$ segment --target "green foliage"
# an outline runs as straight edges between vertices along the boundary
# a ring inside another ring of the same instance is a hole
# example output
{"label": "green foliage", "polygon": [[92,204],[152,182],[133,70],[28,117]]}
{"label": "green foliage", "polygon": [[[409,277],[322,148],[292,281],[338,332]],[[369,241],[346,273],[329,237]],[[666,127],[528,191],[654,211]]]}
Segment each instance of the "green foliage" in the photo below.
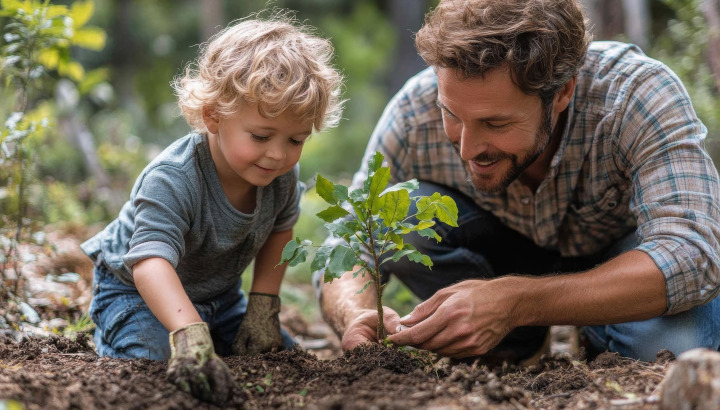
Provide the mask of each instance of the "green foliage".
{"label": "green foliage", "polygon": [[662,0],[666,5],[675,12],[675,17],[667,22],[667,28],[664,33],[655,40],[649,54],[668,65],[682,80],[690,95],[695,109],[699,117],[707,125],[709,138],[720,139],[720,97],[714,85],[711,71],[706,58],[706,51],[708,47],[708,37],[709,27],[700,7],[699,0]]}
{"label": "green foliage", "polygon": [[[45,140],[48,129],[54,125],[52,119],[55,113],[52,101],[52,90],[56,79],[49,76],[50,72],[56,72],[59,77],[67,77],[80,83],[84,78],[85,72],[81,64],[72,58],[71,47],[82,47],[96,50],[105,46],[105,34],[100,28],[84,27],[93,13],[94,7],[92,1],[77,1],[69,7],[62,5],[51,5],[48,1],[26,0],[0,0],[0,17],[4,17],[3,36],[0,45],[0,81],[4,88],[14,88],[12,105],[0,131],[0,180],[6,188],[0,193],[0,208],[3,216],[0,220],[0,235],[11,242],[3,254],[0,275],[4,275],[5,263],[13,262],[17,274],[17,261],[12,259],[28,223],[28,194],[33,188],[37,152]],[[19,280],[15,280],[14,294],[18,294]]]}
{"label": "green foliage", "polygon": [[[440,236],[431,228],[436,224],[435,219],[451,226],[457,226],[457,206],[452,198],[435,193],[430,196],[409,196],[419,185],[415,179],[388,187],[391,168],[382,166],[384,156],[377,151],[368,163],[368,177],[359,188],[350,191],[347,186],[333,183],[321,175],[317,176],[315,189],[319,196],[330,206],[316,215],[325,222],[325,226],[332,236],[342,240],[345,244],[322,245],[317,248],[310,267],[313,272],[324,270],[324,282],[330,282],[357,268],[352,277],[369,274],[371,278],[357,293],[363,292],[371,284],[375,285],[379,322],[377,332],[379,340],[384,339],[382,291],[383,287],[378,267],[389,261],[399,261],[402,257],[432,268],[432,260],[410,244],[404,242],[404,236],[412,232],[440,241]],[[290,267],[306,261],[308,254],[307,248],[314,246],[311,240],[297,238],[285,245],[280,263],[288,262]],[[417,212],[409,214],[413,202]]]}

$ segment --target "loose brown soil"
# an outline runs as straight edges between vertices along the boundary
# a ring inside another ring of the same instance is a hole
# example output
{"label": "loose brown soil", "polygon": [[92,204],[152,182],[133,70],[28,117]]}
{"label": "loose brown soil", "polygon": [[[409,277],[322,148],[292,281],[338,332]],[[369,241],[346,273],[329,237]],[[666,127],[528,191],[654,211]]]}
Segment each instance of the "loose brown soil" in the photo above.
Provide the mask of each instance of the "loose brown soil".
{"label": "loose brown soil", "polygon": [[[506,409],[522,408],[543,409],[575,409],[620,407],[650,409],[655,408],[653,392],[664,376],[665,363],[648,364],[623,358],[606,352],[589,363],[561,357],[544,357],[538,365],[521,368],[507,366],[493,369],[477,364],[434,363],[421,355],[376,345],[357,349],[332,360],[323,360],[299,349],[250,357],[229,357],[224,359],[233,371],[235,383],[232,397],[225,407],[248,409],[276,408],[345,409],[409,409],[432,408],[463,409],[467,408]],[[217,407],[199,401],[168,383],[165,376],[166,364],[154,361],[98,358],[83,335],[74,341],[56,336],[42,339],[33,338],[17,343],[7,338],[0,340],[0,398],[17,401],[29,409],[207,409]]]}
{"label": "loose brown soil", "polygon": [[[248,357],[228,357],[224,359],[233,372],[235,382],[232,398],[224,408],[249,409],[279,408],[340,409],[581,409],[591,408],[654,409],[659,408],[657,390],[673,357],[670,352],[662,352],[655,363],[638,362],[605,352],[589,362],[576,355],[556,352],[542,357],[536,365],[521,367],[506,364],[490,368],[479,361],[472,363],[458,363],[435,357],[423,352],[372,345],[341,354],[337,347],[337,340],[321,322],[304,318],[292,310],[284,308],[281,321],[300,343],[300,349]],[[13,325],[25,319],[9,301],[0,302],[0,409],[209,409],[218,407],[201,402],[166,381],[166,363],[147,360],[127,360],[96,357],[88,332],[73,333],[72,339],[45,332],[45,337],[31,336],[23,328],[36,330],[32,334],[41,335],[57,317],[75,317],[87,307],[88,273],[77,267],[63,268],[40,257],[34,268],[22,271],[27,283],[33,284],[33,272],[47,281],[47,274],[60,275],[70,270],[80,272],[81,280],[72,284],[72,291],[56,305],[46,301],[63,289],[34,291],[31,300],[46,300],[42,308],[31,303],[40,314],[41,321],[19,328]]]}

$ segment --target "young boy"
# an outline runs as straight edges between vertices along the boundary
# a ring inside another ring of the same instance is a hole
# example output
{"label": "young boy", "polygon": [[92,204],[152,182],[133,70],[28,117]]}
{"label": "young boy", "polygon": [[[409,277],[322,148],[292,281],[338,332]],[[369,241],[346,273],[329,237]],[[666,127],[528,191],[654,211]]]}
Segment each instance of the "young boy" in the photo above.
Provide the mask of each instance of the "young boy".
{"label": "young boy", "polygon": [[[168,378],[183,389],[204,400],[222,404],[231,390],[229,369],[216,354],[253,354],[293,345],[292,339],[280,327],[278,317],[280,302],[278,294],[286,266],[277,266],[283,247],[292,237],[292,228],[298,217],[302,185],[298,180],[298,162],[304,143],[312,132],[337,125],[344,105],[339,96],[343,77],[331,66],[332,47],[329,41],[315,37],[308,30],[283,17],[269,20],[247,20],[225,29],[202,48],[198,60],[173,83],[183,115],[194,132],[173,143],[143,170],[117,219],[81,247],[96,262],[91,315],[97,326],[94,339],[99,356],[169,360]],[[247,299],[241,289],[241,273],[255,259],[252,289]]]}

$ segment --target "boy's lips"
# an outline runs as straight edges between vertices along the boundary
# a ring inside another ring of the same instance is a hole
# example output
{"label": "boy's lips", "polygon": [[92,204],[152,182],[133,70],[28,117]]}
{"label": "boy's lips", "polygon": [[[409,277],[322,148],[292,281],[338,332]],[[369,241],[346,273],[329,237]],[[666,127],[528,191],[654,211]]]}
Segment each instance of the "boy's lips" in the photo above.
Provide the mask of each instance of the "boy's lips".
{"label": "boy's lips", "polygon": [[271,173],[275,172],[275,169],[267,168],[263,167],[259,165],[255,164],[256,167],[262,172],[267,173]]}

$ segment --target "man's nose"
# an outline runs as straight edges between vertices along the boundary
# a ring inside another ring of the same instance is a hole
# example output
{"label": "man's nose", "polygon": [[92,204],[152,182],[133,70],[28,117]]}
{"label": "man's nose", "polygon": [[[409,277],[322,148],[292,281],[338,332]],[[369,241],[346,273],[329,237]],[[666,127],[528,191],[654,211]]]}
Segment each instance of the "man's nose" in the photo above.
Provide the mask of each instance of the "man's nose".
{"label": "man's nose", "polygon": [[480,132],[476,129],[472,129],[468,127],[463,127],[460,136],[459,146],[461,158],[466,161],[470,161],[478,155],[486,151],[488,147],[488,143],[483,138]]}

